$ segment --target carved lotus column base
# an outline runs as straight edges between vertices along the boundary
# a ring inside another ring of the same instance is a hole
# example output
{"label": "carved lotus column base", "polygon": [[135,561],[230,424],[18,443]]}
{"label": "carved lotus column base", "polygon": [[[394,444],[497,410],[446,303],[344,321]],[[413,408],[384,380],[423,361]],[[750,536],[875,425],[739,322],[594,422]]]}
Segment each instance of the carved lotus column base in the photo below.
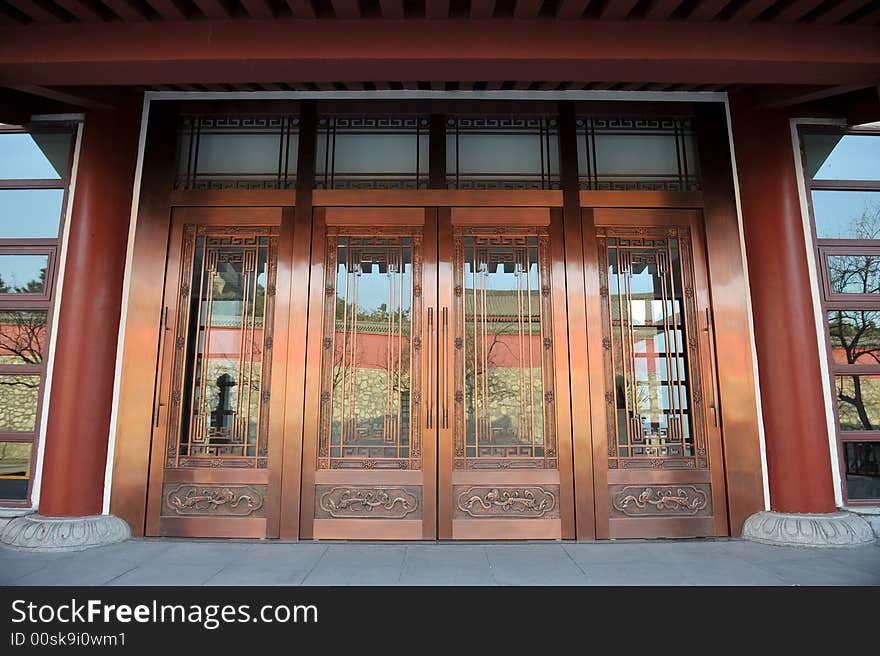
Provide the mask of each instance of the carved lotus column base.
{"label": "carved lotus column base", "polygon": [[89,548],[121,542],[130,537],[130,528],[126,522],[112,515],[97,515],[78,517],[45,517],[38,514],[33,514],[12,519],[0,532],[0,544],[23,551],[44,552],[82,551]]}
{"label": "carved lotus column base", "polygon": [[863,518],[848,512],[839,512],[823,514],[802,514],[765,511],[750,516],[744,524],[742,534],[745,539],[761,543],[779,546],[795,546],[817,548],[840,547],[855,547],[873,544],[875,537],[870,525]]}

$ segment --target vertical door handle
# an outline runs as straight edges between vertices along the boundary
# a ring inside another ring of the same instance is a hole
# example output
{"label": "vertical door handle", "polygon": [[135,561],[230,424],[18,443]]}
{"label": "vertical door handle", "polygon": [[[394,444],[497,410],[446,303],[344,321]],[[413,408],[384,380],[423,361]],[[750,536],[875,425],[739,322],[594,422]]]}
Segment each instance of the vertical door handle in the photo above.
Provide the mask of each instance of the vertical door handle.
{"label": "vertical door handle", "polygon": [[432,428],[433,407],[434,379],[435,341],[434,335],[433,308],[429,307],[427,311],[428,337],[428,359],[426,407],[426,426],[428,429]]}
{"label": "vertical door handle", "polygon": [[165,340],[167,329],[167,319],[168,307],[164,306],[161,313],[158,355],[157,362],[157,374],[154,389],[153,427],[159,427],[159,420],[160,408],[165,404],[160,400],[161,388],[161,384],[163,373]]}
{"label": "vertical door handle", "polygon": [[442,307],[442,326],[443,330],[442,339],[442,351],[443,355],[441,367],[443,408],[442,413],[442,428],[448,429],[448,340],[448,307]]}
{"label": "vertical door handle", "polygon": [[719,426],[718,391],[718,387],[716,367],[716,356],[714,334],[711,309],[708,307],[705,308],[705,317],[706,321],[705,328],[709,350],[707,356],[709,360],[710,376],[710,381],[712,396],[710,407],[713,413],[713,426]]}

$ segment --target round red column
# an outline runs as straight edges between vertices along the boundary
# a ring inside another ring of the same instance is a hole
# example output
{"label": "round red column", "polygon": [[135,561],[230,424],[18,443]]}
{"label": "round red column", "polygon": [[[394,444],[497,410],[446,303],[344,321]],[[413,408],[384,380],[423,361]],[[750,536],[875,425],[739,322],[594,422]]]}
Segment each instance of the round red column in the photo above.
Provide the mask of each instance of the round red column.
{"label": "round red column", "polygon": [[808,251],[803,227],[789,117],[779,110],[746,110],[732,102],[733,133],[750,283],[772,510],[787,513],[829,513],[835,511],[835,503],[821,370],[819,360],[821,351],[815,327],[814,302],[808,268]]}
{"label": "round red column", "polygon": [[114,111],[88,111],[85,118],[71,215],[55,350],[54,369],[50,395],[39,511],[43,517],[94,516],[102,512],[105,473],[124,273],[140,120],[141,98],[130,97]]}

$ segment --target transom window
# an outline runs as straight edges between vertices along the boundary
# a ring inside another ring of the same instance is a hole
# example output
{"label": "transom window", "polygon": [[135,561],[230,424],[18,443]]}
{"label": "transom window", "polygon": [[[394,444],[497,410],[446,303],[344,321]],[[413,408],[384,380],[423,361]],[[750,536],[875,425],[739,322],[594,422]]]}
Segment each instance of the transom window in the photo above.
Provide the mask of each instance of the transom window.
{"label": "transom window", "polygon": [[844,494],[848,503],[876,503],[880,498],[880,132],[853,131],[847,132],[837,129],[812,130],[802,134],[802,148],[819,269],[831,375],[841,459],[845,477]]}
{"label": "transom window", "polygon": [[701,187],[695,134],[691,119],[686,117],[582,117],[577,120],[578,141],[579,177],[580,188],[586,190],[603,190],[698,191]]}
{"label": "transom window", "polygon": [[558,123],[556,118],[504,116],[460,116],[447,118],[446,137],[446,186],[451,189],[560,189],[559,147]]}
{"label": "transom window", "polygon": [[332,116],[319,119],[316,155],[316,188],[330,189],[427,189],[429,176],[429,137],[430,121],[428,117],[358,116]]}
{"label": "transom window", "polygon": [[177,175],[175,185],[176,189],[286,189],[295,187],[298,151],[299,117],[289,115],[242,115],[220,116],[182,116],[179,135]]}

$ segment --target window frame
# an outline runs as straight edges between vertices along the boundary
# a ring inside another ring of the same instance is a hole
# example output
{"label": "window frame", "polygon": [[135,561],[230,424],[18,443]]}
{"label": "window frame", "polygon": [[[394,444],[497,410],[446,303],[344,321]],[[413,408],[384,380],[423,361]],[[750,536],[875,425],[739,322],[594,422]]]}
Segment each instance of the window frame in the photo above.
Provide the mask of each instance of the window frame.
{"label": "window frame", "polygon": [[880,172],[875,180],[814,180],[809,176],[804,135],[808,134],[863,135],[875,136],[880,142],[880,129],[846,128],[830,125],[801,124],[797,126],[799,153],[803,175],[813,254],[817,268],[819,288],[819,302],[821,311],[827,361],[839,465],[841,494],[845,506],[877,506],[880,502],[880,496],[868,499],[850,499],[848,493],[845,443],[880,442],[880,429],[873,431],[844,431],[841,427],[839,403],[836,391],[836,381],[839,376],[868,375],[880,375],[880,364],[847,364],[836,362],[834,358],[832,338],[827,313],[837,310],[850,311],[855,310],[880,311],[880,294],[831,294],[827,262],[828,255],[875,255],[880,259],[880,240],[863,240],[818,238],[812,192],[825,190],[844,191],[880,191]]}
{"label": "window frame", "polygon": [[28,238],[0,239],[0,254],[13,255],[46,254],[48,258],[45,291],[41,294],[0,294],[0,312],[19,310],[24,311],[46,311],[45,338],[42,361],[37,364],[0,364],[0,375],[38,375],[40,379],[37,401],[35,425],[33,431],[0,431],[0,442],[31,443],[27,490],[23,499],[0,497],[0,507],[19,508],[31,507],[34,482],[37,476],[36,468],[43,424],[43,411],[48,400],[47,380],[55,315],[55,307],[60,285],[58,277],[62,247],[71,199],[70,193],[80,125],[78,121],[34,123],[23,126],[0,126],[0,136],[7,134],[61,132],[71,135],[68,164],[64,175],[58,179],[0,179],[0,189],[63,189],[57,238]]}

